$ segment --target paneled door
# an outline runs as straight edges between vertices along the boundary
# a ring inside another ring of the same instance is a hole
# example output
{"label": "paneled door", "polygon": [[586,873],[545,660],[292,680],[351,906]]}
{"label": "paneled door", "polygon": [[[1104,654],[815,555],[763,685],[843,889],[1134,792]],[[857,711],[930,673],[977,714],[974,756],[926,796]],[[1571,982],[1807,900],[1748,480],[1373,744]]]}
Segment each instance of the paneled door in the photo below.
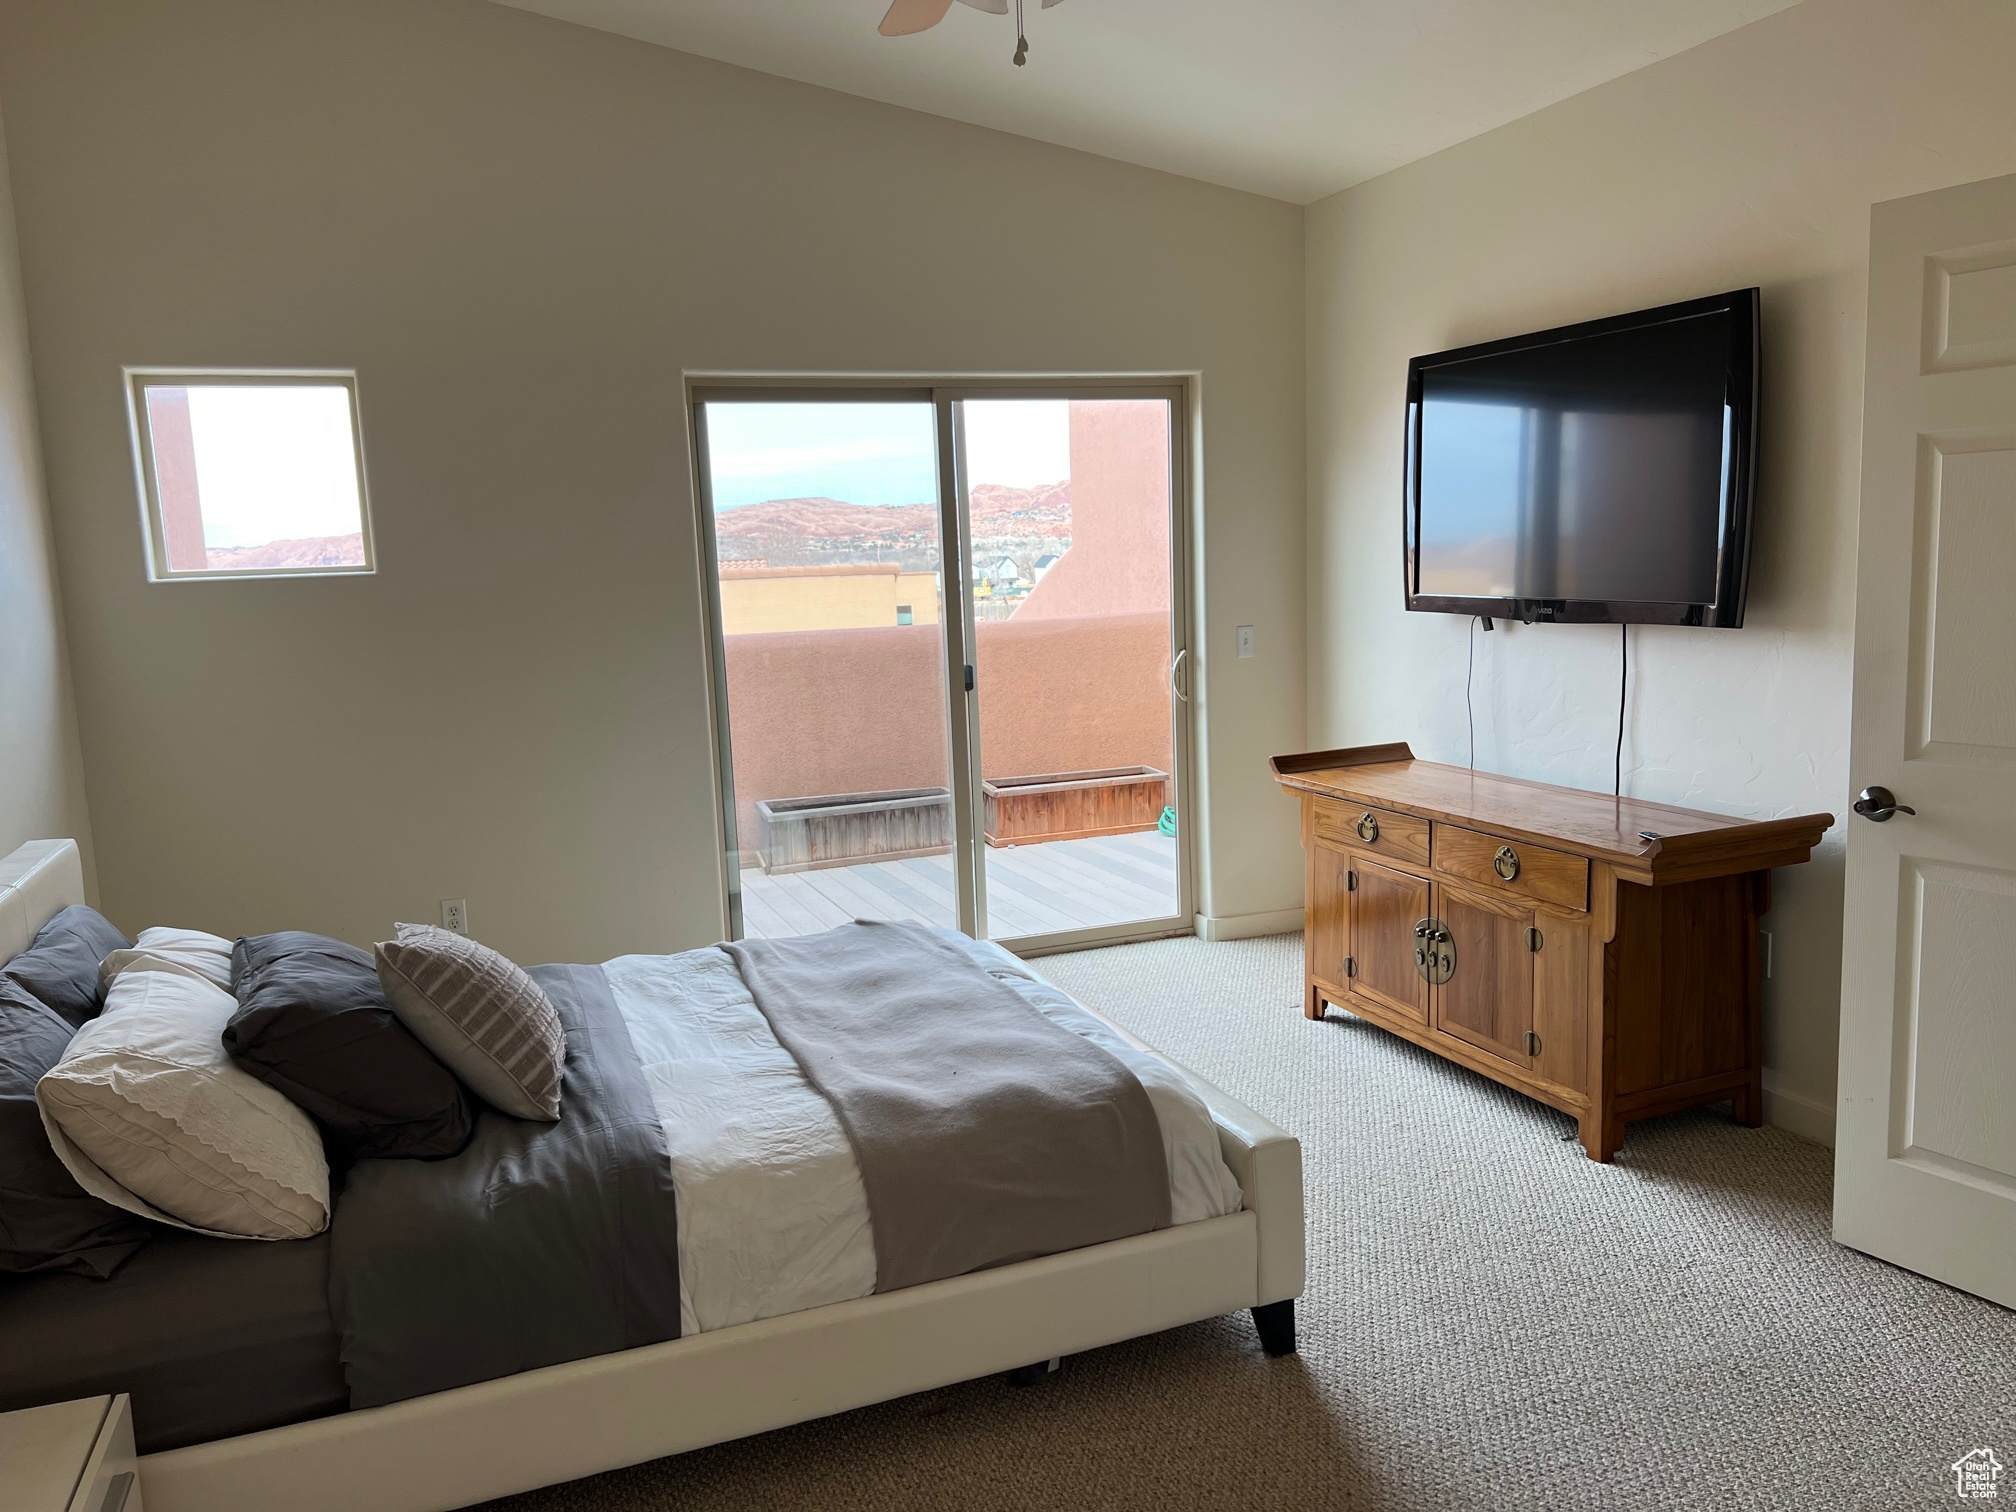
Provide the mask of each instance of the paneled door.
{"label": "paneled door", "polygon": [[1454,972],[1434,990],[1435,1027],[1497,1057],[1525,1067],[1532,1060],[1527,1041],[1533,1022],[1534,957],[1530,941],[1535,915],[1526,907],[1440,885],[1435,897],[1442,926],[1450,936],[1456,959]]}
{"label": "paneled door", "polygon": [[[1352,861],[1348,852],[1313,839],[1304,855],[1308,874],[1307,893],[1311,899],[1332,899],[1335,904],[1326,908],[1312,908],[1305,931],[1305,950],[1309,975],[1342,991],[1349,977],[1350,936],[1348,907]],[[1322,1017],[1320,995],[1312,992],[1309,1017]]]}
{"label": "paneled door", "polygon": [[2016,581],[2016,175],[1875,206],[1873,214],[1850,779],[1863,791],[1849,825],[1834,1235],[1844,1243],[2008,1306],[2016,1306],[2016,623],[2010,588]]}
{"label": "paneled door", "polygon": [[1431,886],[1421,879],[1359,859],[1352,864],[1355,883],[1349,890],[1351,977],[1347,984],[1350,996],[1362,996],[1424,1024],[1428,1017],[1428,985],[1413,955],[1421,941],[1416,928],[1428,919]]}

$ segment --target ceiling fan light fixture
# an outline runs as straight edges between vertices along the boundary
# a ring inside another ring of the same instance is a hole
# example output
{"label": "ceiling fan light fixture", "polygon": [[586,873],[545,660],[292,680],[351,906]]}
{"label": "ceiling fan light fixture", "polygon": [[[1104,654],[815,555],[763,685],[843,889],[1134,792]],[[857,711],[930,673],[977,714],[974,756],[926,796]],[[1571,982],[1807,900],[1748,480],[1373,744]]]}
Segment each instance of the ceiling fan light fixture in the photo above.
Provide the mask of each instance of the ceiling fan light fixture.
{"label": "ceiling fan light fixture", "polygon": [[910,35],[926,31],[938,24],[950,9],[951,0],[892,0],[878,28],[881,35],[891,37]]}
{"label": "ceiling fan light fixture", "polygon": [[[882,35],[891,37],[917,34],[932,29],[949,13],[952,0],[892,0],[878,28]],[[1023,0],[1012,0],[1018,39],[1012,62],[1018,67],[1026,65],[1029,48],[1023,21]],[[960,0],[971,8],[992,14],[1008,14],[1010,7],[1009,0]],[[1045,10],[1057,4],[1061,0],[1039,0]]]}

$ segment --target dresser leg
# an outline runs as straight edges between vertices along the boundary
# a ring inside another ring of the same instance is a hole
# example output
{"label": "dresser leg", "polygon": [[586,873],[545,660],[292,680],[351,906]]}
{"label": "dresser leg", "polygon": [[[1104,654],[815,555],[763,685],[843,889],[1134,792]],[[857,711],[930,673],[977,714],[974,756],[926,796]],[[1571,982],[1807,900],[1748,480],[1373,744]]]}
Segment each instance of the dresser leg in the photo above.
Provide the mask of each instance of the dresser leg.
{"label": "dresser leg", "polygon": [[1609,1163],[1622,1142],[1622,1123],[1603,1117],[1599,1110],[1593,1109],[1578,1119],[1578,1134],[1588,1158],[1601,1163]]}
{"label": "dresser leg", "polygon": [[1761,1127],[1764,1121],[1761,1074],[1753,1076],[1746,1086],[1735,1093],[1732,1100],[1734,1120],[1745,1127]]}
{"label": "dresser leg", "polygon": [[1319,987],[1314,982],[1305,982],[1305,1002],[1304,1007],[1305,1017],[1311,1020],[1321,1020],[1325,1015],[1325,1002]]}

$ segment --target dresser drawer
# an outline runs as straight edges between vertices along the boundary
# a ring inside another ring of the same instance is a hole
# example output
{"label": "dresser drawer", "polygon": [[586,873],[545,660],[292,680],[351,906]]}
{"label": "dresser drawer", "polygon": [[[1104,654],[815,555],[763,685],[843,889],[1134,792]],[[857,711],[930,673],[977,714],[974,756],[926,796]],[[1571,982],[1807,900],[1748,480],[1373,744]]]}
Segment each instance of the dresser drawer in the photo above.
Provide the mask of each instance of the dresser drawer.
{"label": "dresser drawer", "polygon": [[1427,820],[1382,809],[1342,803],[1325,799],[1313,799],[1315,834],[1325,839],[1360,848],[1397,860],[1427,865],[1431,855],[1431,826]]}
{"label": "dresser drawer", "polygon": [[1433,869],[1439,874],[1497,892],[1514,894],[1534,901],[1577,910],[1587,910],[1589,863],[1584,857],[1445,824],[1435,824],[1433,840]]}

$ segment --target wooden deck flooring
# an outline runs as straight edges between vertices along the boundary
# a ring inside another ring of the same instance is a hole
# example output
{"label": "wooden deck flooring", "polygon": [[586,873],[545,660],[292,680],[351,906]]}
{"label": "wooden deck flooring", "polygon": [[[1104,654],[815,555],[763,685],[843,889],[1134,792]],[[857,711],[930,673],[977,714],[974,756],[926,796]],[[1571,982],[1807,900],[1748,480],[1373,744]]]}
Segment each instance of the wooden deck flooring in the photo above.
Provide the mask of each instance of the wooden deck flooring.
{"label": "wooden deck flooring", "polygon": [[[1177,861],[1174,839],[1148,832],[985,849],[989,936],[1004,939],[1174,916],[1177,903]],[[956,925],[951,857],[941,855],[845,866],[771,876],[751,866],[741,873],[744,933],[749,938],[772,938],[814,933],[860,917]]]}

